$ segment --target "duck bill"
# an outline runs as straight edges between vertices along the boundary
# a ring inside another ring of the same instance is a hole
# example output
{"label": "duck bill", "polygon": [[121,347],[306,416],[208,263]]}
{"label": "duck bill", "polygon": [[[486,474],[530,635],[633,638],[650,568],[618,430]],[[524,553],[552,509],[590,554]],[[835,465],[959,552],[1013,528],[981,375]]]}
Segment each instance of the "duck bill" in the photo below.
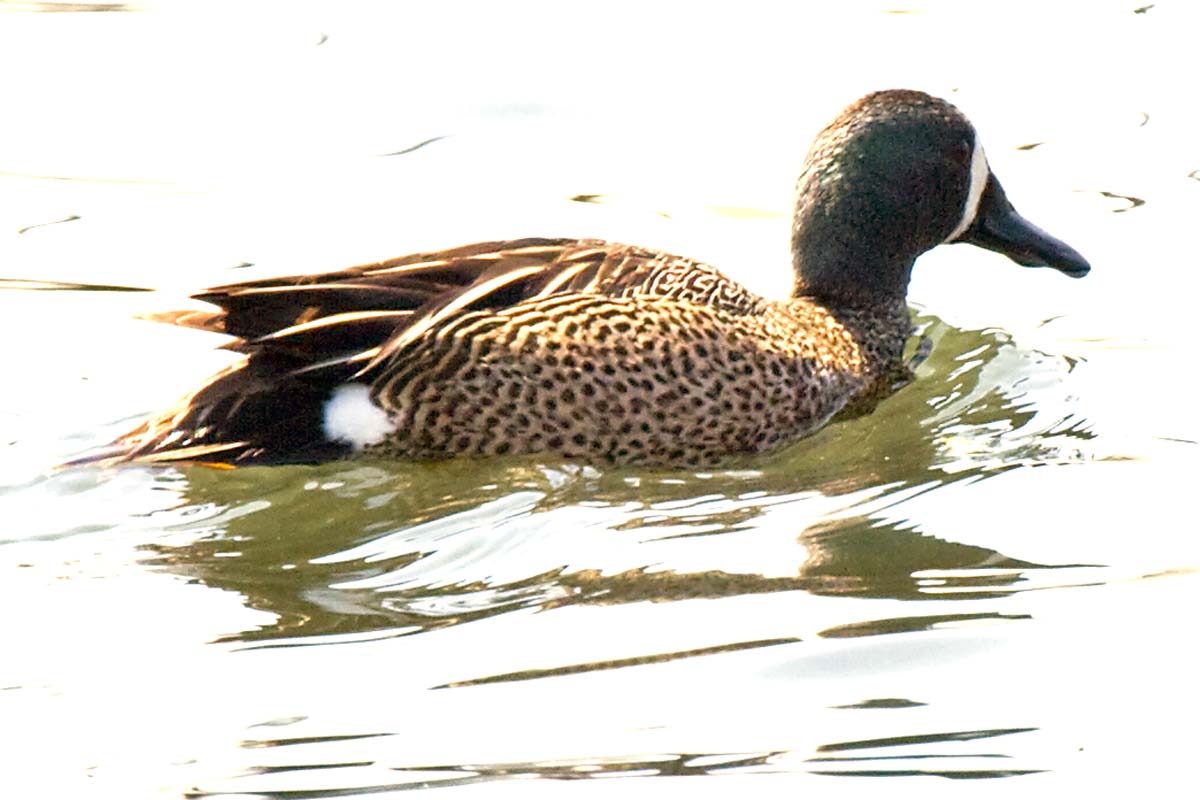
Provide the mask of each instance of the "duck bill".
{"label": "duck bill", "polygon": [[1090,270],[1090,264],[1075,249],[1037,227],[1019,215],[1008,200],[1002,187],[994,175],[990,175],[980,200],[975,219],[971,225],[956,241],[970,243],[1005,255],[1018,264],[1028,267],[1051,267],[1073,278],[1084,277]]}

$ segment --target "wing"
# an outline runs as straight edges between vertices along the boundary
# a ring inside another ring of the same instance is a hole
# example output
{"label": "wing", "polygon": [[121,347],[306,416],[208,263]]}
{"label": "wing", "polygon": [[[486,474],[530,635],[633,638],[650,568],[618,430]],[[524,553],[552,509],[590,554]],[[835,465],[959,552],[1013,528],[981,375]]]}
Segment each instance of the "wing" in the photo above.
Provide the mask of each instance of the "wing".
{"label": "wing", "polygon": [[524,239],[477,244],[434,253],[422,253],[324,274],[269,279],[218,287],[194,296],[217,307],[215,312],[173,312],[153,319],[236,336],[227,348],[243,354],[243,360],[216,376],[172,408],[120,439],[95,460],[192,460],[246,463],[316,461],[338,456],[346,448],[321,437],[322,408],[333,388],[387,361],[401,360],[407,347],[463,316],[569,294],[612,296],[648,295],[719,306],[737,313],[754,313],[764,301],[705,264],[652,250],[594,240]]}

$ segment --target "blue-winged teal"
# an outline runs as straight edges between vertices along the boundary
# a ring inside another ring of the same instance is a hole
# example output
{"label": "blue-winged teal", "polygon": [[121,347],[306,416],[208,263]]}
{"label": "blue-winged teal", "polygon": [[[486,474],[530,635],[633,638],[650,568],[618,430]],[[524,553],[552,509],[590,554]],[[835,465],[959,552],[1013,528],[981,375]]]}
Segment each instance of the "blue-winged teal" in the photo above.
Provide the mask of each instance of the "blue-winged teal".
{"label": "blue-winged teal", "polygon": [[888,390],[904,372],[902,350],[911,328],[905,296],[915,258],[940,243],[968,242],[997,251],[1026,266],[1050,266],[1076,278],[1088,273],[1090,265],[1074,250],[1018,216],[989,167],[973,126],[954,106],[921,92],[894,90],[874,93],[849,106],[821,132],[810,150],[796,186],[792,242],[795,288],[790,300],[770,302],[703,263],[642,248],[593,240],[535,239],[485,243],[310,276],[263,280],[215,288],[195,296],[221,311],[174,315],[173,322],[238,337],[229,347],[245,355],[182,401],[87,460],[195,461],[240,464],[314,461],[352,456],[423,459],[449,456],[549,452],[571,459],[630,464],[699,465],[792,442],[815,430],[846,406]]}

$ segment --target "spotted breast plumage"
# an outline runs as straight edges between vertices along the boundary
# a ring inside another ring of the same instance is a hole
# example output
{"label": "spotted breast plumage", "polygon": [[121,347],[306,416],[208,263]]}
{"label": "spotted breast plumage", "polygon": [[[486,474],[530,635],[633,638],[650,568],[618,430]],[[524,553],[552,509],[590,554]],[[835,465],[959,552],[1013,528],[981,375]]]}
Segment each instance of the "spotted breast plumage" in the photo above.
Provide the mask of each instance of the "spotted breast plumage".
{"label": "spotted breast plumage", "polygon": [[675,466],[716,464],[732,455],[759,452],[808,435],[842,409],[888,391],[905,373],[901,354],[911,329],[905,295],[914,259],[940,242],[968,241],[1004,253],[1023,265],[1050,266],[1077,277],[1089,269],[1079,254],[1018,216],[988,166],[973,126],[952,105],[923,93],[895,89],[867,96],[848,108],[817,137],[797,184],[793,236],[794,292],[785,300],[766,300],[704,263],[639,247],[591,240],[535,239],[483,243],[317,275],[256,281],[221,287],[196,295],[218,310],[170,314],[171,322],[229,334],[242,359],[172,407],[86,460],[196,461],[234,464],[304,462],[350,457],[418,459],[544,452],[594,462]]}

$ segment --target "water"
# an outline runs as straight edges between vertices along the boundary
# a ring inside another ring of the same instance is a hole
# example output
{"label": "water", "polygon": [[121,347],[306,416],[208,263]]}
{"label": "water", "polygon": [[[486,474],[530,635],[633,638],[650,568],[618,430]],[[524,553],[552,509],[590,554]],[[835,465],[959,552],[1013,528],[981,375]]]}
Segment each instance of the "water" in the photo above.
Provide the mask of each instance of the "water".
{"label": "water", "polygon": [[[1193,627],[1200,555],[1192,504],[1200,430],[1192,406],[1191,301],[1198,287],[1192,227],[1200,209],[1200,128],[1188,81],[1196,11],[1185,3],[1013,3],[985,11],[959,4],[845,4],[837,11],[614,5],[592,11],[526,4],[462,8],[154,3],[123,13],[0,13],[7,119],[0,157],[0,319],[7,371],[0,413],[1,788],[12,797],[381,796],[413,790],[447,796],[594,797],[641,790],[791,798],[806,789],[922,797],[967,791],[986,794],[1173,789],[1191,783],[1197,703]],[[768,265],[786,264],[788,191],[810,136],[832,112],[867,89],[907,85],[952,98],[978,123],[993,166],[1022,213],[1089,256],[1095,271],[1078,282],[965,247],[944,247],[920,260],[910,298],[932,352],[915,381],[866,416],[837,422],[798,446],[709,473],[600,469],[539,459],[421,465],[374,463],[251,469],[50,470],[60,460],[107,440],[227,361],[214,337],[133,319],[136,314],[177,307],[189,289],[272,274],[313,271],[498,236],[581,235],[642,243],[708,259],[769,293],[782,285]],[[155,293],[63,288],[67,284],[157,288]]]}

